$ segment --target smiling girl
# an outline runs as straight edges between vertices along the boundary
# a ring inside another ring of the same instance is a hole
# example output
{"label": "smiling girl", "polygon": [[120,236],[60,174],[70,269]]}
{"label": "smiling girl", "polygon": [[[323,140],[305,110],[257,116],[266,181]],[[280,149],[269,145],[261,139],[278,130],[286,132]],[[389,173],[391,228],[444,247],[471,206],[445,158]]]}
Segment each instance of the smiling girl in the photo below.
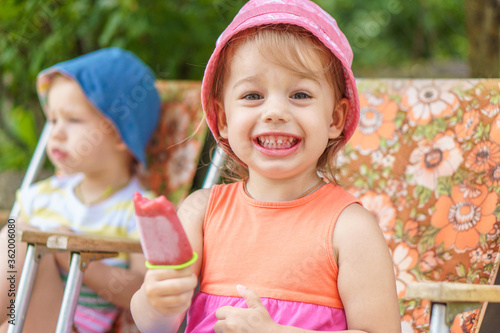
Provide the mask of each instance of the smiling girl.
{"label": "smiling girl", "polygon": [[[391,333],[401,331],[393,267],[387,246],[374,217],[360,205],[359,200],[337,185],[333,171],[335,154],[353,134],[359,118],[359,103],[351,67],[352,54],[349,44],[332,17],[308,0],[250,0],[220,37],[207,66],[202,86],[203,105],[210,130],[229,157],[229,172],[240,177],[238,182],[214,186],[211,190],[200,190],[188,197],[180,209],[179,214],[194,249],[202,259],[189,268],[177,271],[168,269],[148,270],[142,287],[132,298],[132,314],[142,332],[175,332],[187,309],[187,332],[295,332],[326,331]],[[192,299],[198,276],[200,280],[200,292]]]}

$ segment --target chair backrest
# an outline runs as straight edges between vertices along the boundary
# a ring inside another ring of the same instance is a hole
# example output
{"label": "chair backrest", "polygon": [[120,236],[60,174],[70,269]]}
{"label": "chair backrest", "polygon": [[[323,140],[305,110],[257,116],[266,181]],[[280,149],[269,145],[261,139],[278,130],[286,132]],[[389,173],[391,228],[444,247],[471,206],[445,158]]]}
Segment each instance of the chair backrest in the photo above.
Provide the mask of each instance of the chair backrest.
{"label": "chair backrest", "polygon": [[[207,128],[201,106],[201,82],[195,81],[157,81],[156,85],[162,101],[162,109],[159,124],[147,149],[148,168],[140,174],[140,178],[147,187],[159,195],[165,195],[170,201],[176,205],[190,193],[207,132]],[[115,323],[112,332],[127,333],[135,333],[139,332],[133,321],[130,311],[123,311]]]}
{"label": "chair backrest", "polygon": [[[481,284],[493,284],[498,269],[500,224],[500,80],[448,79],[423,80],[395,79],[362,79],[357,82],[360,95],[361,109],[360,126],[338,160],[340,182],[362,200],[364,206],[376,216],[392,253],[400,302],[403,332],[427,332],[429,327],[429,301],[403,300],[407,283],[417,281],[448,281]],[[452,332],[469,332],[479,324],[482,310],[466,312],[456,317]]]}
{"label": "chair backrest", "polygon": [[157,81],[156,86],[160,94],[162,102],[162,113],[158,127],[147,149],[148,167],[146,171],[141,177],[148,187],[159,195],[163,193],[172,203],[177,204],[189,194],[205,140],[207,129],[201,106],[201,82],[195,81]]}

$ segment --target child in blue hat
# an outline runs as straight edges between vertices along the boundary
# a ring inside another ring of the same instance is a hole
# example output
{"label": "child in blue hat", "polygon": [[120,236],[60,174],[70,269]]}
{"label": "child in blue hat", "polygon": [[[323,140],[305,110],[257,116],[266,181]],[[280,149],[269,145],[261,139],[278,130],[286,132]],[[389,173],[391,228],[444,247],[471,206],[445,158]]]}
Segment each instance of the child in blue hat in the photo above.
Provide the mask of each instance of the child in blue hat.
{"label": "child in blue hat", "polygon": [[[43,230],[65,230],[77,233],[106,236],[139,238],[133,214],[133,193],[138,191],[147,196],[152,196],[141,185],[135,175],[137,167],[146,164],[145,148],[158,122],[160,110],[160,98],[154,84],[155,79],[151,70],[133,54],[118,48],[106,48],[53,66],[41,72],[37,79],[37,90],[45,113],[52,127],[46,150],[49,158],[61,174],[34,184],[28,190],[17,193],[21,208],[19,222]],[[91,263],[85,273],[74,320],[74,329],[79,332],[106,332],[111,328],[120,308],[128,308],[132,294],[140,287],[145,273],[144,258],[142,254],[130,254]],[[42,259],[25,324],[26,331],[54,331],[64,290],[63,283],[69,267],[68,253],[46,254]],[[24,244],[18,244],[16,256],[19,280],[24,254],[20,247]],[[2,295],[6,295],[8,288],[3,280],[0,284]],[[8,322],[4,322],[0,329],[6,329]],[[7,238],[2,230],[2,243]],[[5,309],[2,299],[0,306]]]}

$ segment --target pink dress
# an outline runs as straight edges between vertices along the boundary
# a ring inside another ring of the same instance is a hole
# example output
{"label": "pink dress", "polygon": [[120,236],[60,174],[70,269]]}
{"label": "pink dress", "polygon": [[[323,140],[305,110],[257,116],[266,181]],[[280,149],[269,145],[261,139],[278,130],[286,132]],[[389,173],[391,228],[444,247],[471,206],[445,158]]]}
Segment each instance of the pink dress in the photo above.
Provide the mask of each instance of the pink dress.
{"label": "pink dress", "polygon": [[215,311],[222,306],[246,307],[245,300],[238,296],[236,285],[241,284],[256,291],[273,320],[279,324],[320,331],[337,331],[347,329],[345,314],[337,287],[338,270],[332,246],[334,228],[339,215],[349,204],[360,203],[357,199],[337,185],[327,184],[306,197],[286,202],[265,202],[254,200],[246,195],[241,182],[215,186],[211,192],[204,225],[204,243],[200,290],[189,309],[186,332],[212,332],[216,320]]}

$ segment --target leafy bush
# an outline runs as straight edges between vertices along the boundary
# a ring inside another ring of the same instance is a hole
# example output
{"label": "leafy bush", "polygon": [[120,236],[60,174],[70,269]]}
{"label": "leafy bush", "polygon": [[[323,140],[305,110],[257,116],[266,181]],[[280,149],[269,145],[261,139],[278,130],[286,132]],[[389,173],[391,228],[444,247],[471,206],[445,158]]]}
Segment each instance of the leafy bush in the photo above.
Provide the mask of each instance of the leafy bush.
{"label": "leafy bush", "polygon": [[[213,49],[216,39],[246,0],[153,0],[149,1],[129,0],[3,0],[0,16],[0,171],[13,168],[25,169],[44,122],[44,117],[37,100],[34,83],[38,72],[58,62],[105,47],[118,46],[134,52],[149,65],[159,79],[186,79],[201,80],[206,63]],[[357,0],[316,0],[319,4],[334,16],[352,44],[355,53],[354,72],[360,68],[383,66],[396,66],[424,58],[465,58],[466,44],[463,11],[456,0],[422,0],[414,1],[392,0],[369,1]]]}

